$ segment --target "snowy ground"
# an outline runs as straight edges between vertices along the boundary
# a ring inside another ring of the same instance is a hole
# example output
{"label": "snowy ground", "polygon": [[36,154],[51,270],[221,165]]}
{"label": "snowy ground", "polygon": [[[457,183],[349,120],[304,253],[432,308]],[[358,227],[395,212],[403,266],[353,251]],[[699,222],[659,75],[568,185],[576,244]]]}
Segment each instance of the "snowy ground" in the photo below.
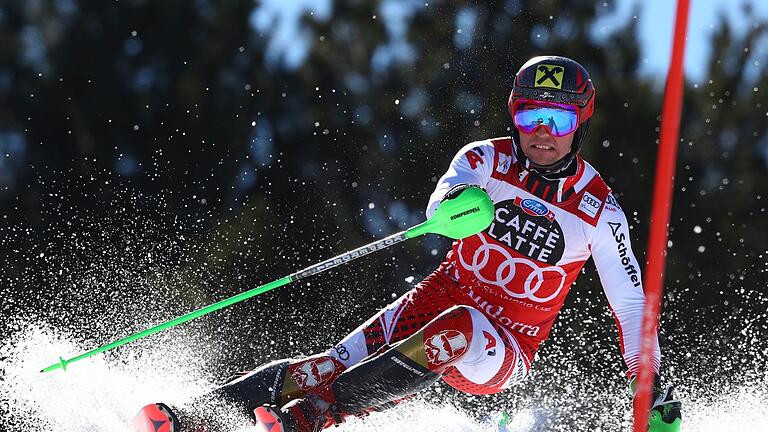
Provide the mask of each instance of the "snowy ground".
{"label": "snowy ground", "polygon": [[[149,344],[122,350],[119,356],[99,356],[71,366],[68,371],[40,374],[38,370],[54,361],[53,353],[69,356],[82,351],[80,347],[41,327],[31,324],[18,330],[0,346],[0,386],[1,422],[5,430],[110,431],[124,430],[124,424],[142,404],[154,401],[180,402],[211,387],[204,377],[205,361],[196,357],[194,347],[170,344],[169,336],[158,336]],[[706,382],[680,389],[680,396],[685,402],[684,431],[711,432],[737,431],[768,432],[768,387],[764,381],[724,391],[720,396]],[[458,400],[445,400],[438,405],[422,400],[415,400],[386,413],[373,414],[364,420],[354,420],[335,430],[339,432],[366,431],[398,432],[409,430],[444,432],[499,431],[500,409],[488,409],[487,413],[469,414],[460,410]],[[509,413],[512,421],[505,431],[528,432],[543,430],[541,426],[545,410],[521,407]],[[572,404],[566,398],[558,399],[555,394],[552,400],[561,412]],[[616,430],[626,430],[626,416],[617,416]]]}

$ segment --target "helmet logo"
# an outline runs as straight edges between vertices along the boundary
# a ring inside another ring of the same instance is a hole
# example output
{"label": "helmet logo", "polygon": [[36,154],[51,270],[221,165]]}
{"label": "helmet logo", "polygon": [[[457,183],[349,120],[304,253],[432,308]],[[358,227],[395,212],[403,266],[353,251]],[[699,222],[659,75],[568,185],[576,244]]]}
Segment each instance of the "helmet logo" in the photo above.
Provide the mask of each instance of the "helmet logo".
{"label": "helmet logo", "polygon": [[[540,94],[538,94],[538,98],[545,101],[554,100],[556,99],[556,96],[548,91],[545,91]],[[533,94],[536,95],[536,93]]]}
{"label": "helmet logo", "polygon": [[539,64],[536,68],[536,73],[534,87],[545,87],[557,89],[562,89],[564,69],[562,66],[545,64]]}

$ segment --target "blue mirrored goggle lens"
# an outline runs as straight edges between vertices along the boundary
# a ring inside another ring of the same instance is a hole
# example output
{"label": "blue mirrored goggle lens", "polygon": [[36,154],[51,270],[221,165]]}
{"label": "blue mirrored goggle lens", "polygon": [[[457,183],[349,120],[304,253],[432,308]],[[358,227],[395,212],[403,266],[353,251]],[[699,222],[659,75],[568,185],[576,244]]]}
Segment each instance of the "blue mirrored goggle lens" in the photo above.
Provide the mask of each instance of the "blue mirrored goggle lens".
{"label": "blue mirrored goggle lens", "polygon": [[551,134],[558,137],[567,135],[575,131],[578,126],[578,116],[575,110],[569,110],[552,107],[538,106],[532,106],[528,107],[522,107],[516,111],[513,119],[516,127],[525,133],[531,133],[540,126],[544,126],[549,130]]}

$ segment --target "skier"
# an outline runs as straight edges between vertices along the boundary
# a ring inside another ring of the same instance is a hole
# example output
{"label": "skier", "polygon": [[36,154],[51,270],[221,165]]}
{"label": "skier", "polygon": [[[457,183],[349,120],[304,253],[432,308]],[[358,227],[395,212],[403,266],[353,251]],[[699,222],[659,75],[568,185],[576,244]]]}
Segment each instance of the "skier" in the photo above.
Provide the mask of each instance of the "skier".
{"label": "skier", "polygon": [[[572,283],[590,255],[594,261],[619,331],[619,344],[631,384],[638,373],[644,298],[639,265],[632,251],[627,220],[615,197],[596,170],[579,156],[594,108],[595,91],[587,71],[576,61],[560,56],[539,56],[526,62],[517,73],[507,107],[515,126],[510,136],[469,143],[458,152],[431,195],[425,214],[430,217],[442,201],[450,200],[466,188],[483,188],[495,204],[495,218],[489,227],[479,234],[456,241],[439,267],[412,289],[326,352],[308,358],[279,360],[241,376],[187,406],[172,408],[160,403],[146,406],[134,420],[136,430],[158,432],[218,431],[215,412],[201,413],[205,405],[219,398],[235,404],[250,415],[264,432],[316,432],[352,416],[386,408],[423,390],[440,379],[460,391],[472,394],[495,394],[526,378],[539,345],[546,340]],[[660,351],[656,340],[652,363],[656,376],[653,399],[651,430],[679,430],[680,402],[673,399],[672,388],[659,386]]]}

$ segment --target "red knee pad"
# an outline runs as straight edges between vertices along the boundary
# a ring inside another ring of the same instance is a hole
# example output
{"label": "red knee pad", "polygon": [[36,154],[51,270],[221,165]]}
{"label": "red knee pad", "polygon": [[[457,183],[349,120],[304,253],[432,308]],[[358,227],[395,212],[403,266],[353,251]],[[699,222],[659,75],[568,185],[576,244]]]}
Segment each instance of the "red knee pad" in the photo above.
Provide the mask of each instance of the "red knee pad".
{"label": "red knee pad", "polygon": [[303,392],[313,392],[318,391],[322,392],[323,388],[329,386],[346,368],[341,362],[332,357],[325,355],[317,355],[294,362],[288,366],[288,373]]}
{"label": "red knee pad", "polygon": [[468,350],[472,340],[473,328],[470,307],[466,306],[456,306],[444,312],[425,326],[423,330],[423,342],[429,369],[435,372],[441,372],[458,361]]}

